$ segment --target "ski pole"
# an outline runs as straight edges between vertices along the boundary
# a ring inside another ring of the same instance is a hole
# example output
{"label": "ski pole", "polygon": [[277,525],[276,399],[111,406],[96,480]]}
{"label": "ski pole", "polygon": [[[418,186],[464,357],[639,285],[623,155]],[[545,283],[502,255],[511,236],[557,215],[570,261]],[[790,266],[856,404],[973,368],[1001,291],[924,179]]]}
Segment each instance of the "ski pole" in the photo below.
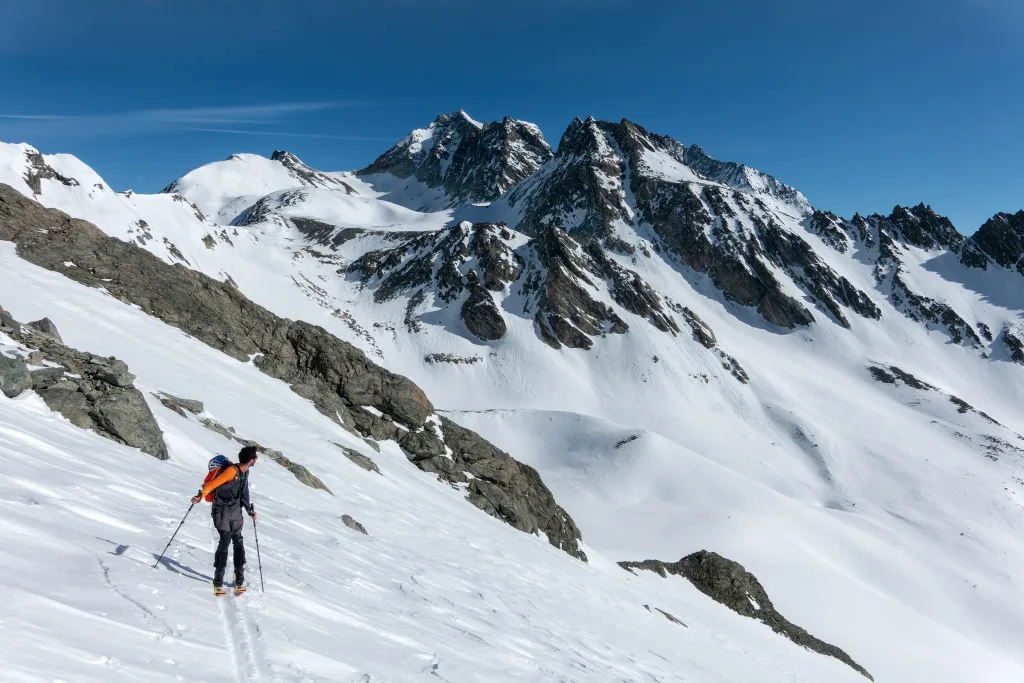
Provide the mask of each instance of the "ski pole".
{"label": "ski pole", "polygon": [[261,592],[265,592],[265,588],[263,579],[260,552],[259,547],[257,526],[255,517],[253,520],[254,534],[257,552],[259,570],[261,581]]}
{"label": "ski pole", "polygon": [[167,545],[162,552],[155,563],[152,568],[156,568],[160,563],[164,556],[174,539],[176,535],[184,523],[187,517],[194,505],[193,503],[189,508],[178,527],[172,536]]}

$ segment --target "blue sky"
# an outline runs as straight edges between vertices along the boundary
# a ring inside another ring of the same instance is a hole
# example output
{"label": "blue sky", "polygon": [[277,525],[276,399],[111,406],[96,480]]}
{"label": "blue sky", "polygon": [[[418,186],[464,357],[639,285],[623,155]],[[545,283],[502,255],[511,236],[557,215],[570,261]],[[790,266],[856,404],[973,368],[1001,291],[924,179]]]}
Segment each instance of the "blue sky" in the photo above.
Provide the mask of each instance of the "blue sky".
{"label": "blue sky", "polygon": [[239,151],[265,154],[284,147],[318,168],[337,170],[363,167],[411,128],[423,126],[439,113],[463,108],[480,121],[512,116],[539,124],[553,146],[573,116],[632,120],[724,159],[746,162],[800,188],[816,206],[841,214],[889,212],[895,204],[929,203],[969,234],[994,212],[1024,209],[1024,3],[1019,0],[815,0],[710,2],[601,0],[438,1],[396,0],[35,0],[0,3],[0,139],[76,155],[95,168],[114,188],[156,191],[187,170]]}

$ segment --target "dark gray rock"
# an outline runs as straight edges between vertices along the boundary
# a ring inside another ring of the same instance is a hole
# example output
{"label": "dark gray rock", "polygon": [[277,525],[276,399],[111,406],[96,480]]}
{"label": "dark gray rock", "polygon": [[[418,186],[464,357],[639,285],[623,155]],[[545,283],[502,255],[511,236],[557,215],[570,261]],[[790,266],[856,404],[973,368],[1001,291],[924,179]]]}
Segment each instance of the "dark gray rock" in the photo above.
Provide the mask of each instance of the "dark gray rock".
{"label": "dark gray rock", "polygon": [[333,495],[328,487],[306,467],[289,459],[279,451],[267,448],[261,449],[275,462],[285,468],[292,473],[299,482],[311,488],[325,491]]}
{"label": "dark gray rock", "polygon": [[578,546],[581,535],[573,520],[556,502],[550,491],[533,468],[519,462],[472,431],[456,424],[445,417],[440,417],[445,443],[452,451],[451,458],[440,456],[423,460],[423,468],[431,468],[449,482],[466,482],[465,471],[474,477],[468,481],[469,500],[484,511],[527,533],[544,532],[552,545],[579,559],[586,560],[586,555]]}
{"label": "dark gray rock", "polygon": [[0,308],[0,331],[7,332],[19,332],[21,328],[21,324],[14,320],[10,313],[1,307]]}
{"label": "dark gray rock", "polygon": [[27,323],[25,326],[41,334],[48,336],[56,342],[63,344],[63,341],[54,323],[48,318],[44,318],[37,321]]}
{"label": "dark gray rock", "polygon": [[44,367],[44,368],[31,371],[32,383],[32,389],[37,390],[46,388],[55,384],[63,379],[66,372],[65,368],[61,367],[54,368],[52,367]]}
{"label": "dark gray rock", "polygon": [[430,126],[432,144],[412,147],[412,139],[408,136],[378,158],[359,174],[389,173],[400,178],[413,177],[432,188],[443,189],[447,198],[446,206],[492,201],[532,173],[551,156],[551,150],[537,126],[508,118],[478,127],[462,112],[440,115]]}
{"label": "dark gray rock", "polygon": [[556,349],[563,345],[573,348],[590,349],[593,345],[592,337],[610,332],[620,334],[627,332],[628,326],[611,307],[595,299],[590,292],[595,286],[595,281],[602,276],[601,270],[583,248],[563,230],[549,226],[539,234],[530,245],[536,257],[537,268],[531,270],[526,279],[523,292],[530,310],[534,310],[540,338]]}
{"label": "dark gray rock", "polygon": [[59,336],[37,328],[24,325],[11,336],[33,350],[32,359],[39,364],[47,361],[61,367],[47,367],[27,373],[28,386],[36,390],[50,409],[61,414],[78,427],[91,430],[119,443],[136,448],[159,459],[168,459],[168,454],[161,430],[141,393],[132,384],[134,377],[123,362],[113,357],[105,358],[71,348],[58,341]]}
{"label": "dark gray rock", "polygon": [[341,518],[346,527],[368,536],[368,533],[364,526],[349,515],[345,514]]}
{"label": "dark gray rock", "polygon": [[962,262],[966,265],[985,269],[990,261],[1024,275],[1024,209],[1015,214],[999,213],[990,219],[972,236],[967,241],[961,255]]}
{"label": "dark gray rock", "polygon": [[[357,406],[370,406],[406,426],[402,447],[416,455],[439,449],[433,428],[422,429],[435,410],[421,389],[409,380],[377,366],[358,349],[305,322],[282,319],[245,298],[235,287],[179,265],[171,266],[137,246],[107,236],[94,226],[29,200],[8,186],[0,184],[0,239],[16,242],[18,256],[88,286],[105,288],[111,295],[246,363],[254,355],[256,368],[289,384],[294,392],[312,401],[323,414],[356,431],[356,415],[374,417]],[[586,559],[578,547],[579,532],[571,518],[556,503],[536,472],[469,431],[442,418],[442,430],[457,444],[469,440],[475,453],[471,458],[482,474],[504,474],[471,482],[469,500],[522,531],[545,530],[551,543],[577,558]],[[442,455],[420,458],[416,464],[429,472],[435,461],[451,461]],[[449,442],[457,460],[467,460],[465,452]],[[459,472],[448,471],[448,481],[465,480]],[[82,372],[87,363],[77,363],[78,370],[65,364],[73,372]],[[63,262],[74,260],[76,268],[63,267]],[[45,391],[54,392],[62,382]]]}
{"label": "dark gray rock", "polygon": [[36,196],[42,193],[42,179],[53,179],[67,186],[78,186],[79,182],[76,179],[65,177],[46,164],[42,154],[34,150],[29,150],[25,152],[28,166],[24,176],[25,181]]}
{"label": "dark gray rock", "polygon": [[205,428],[231,440],[237,440],[237,436],[233,427],[226,426],[210,418],[200,418],[200,422]]}
{"label": "dark gray rock", "polygon": [[106,358],[94,357],[90,360],[86,371],[101,380],[109,384],[119,387],[132,387],[134,382],[135,376],[129,372],[128,367],[124,362],[113,358]]}
{"label": "dark gray rock", "polygon": [[167,408],[177,413],[183,417],[187,417],[187,413],[198,415],[204,411],[204,405],[201,401],[188,399],[184,399],[162,392],[155,397]]}
{"label": "dark gray rock", "polygon": [[492,296],[488,291],[479,281],[474,270],[470,272],[468,288],[469,292],[467,297],[461,308],[460,315],[468,330],[479,339],[486,341],[494,341],[502,338],[507,330],[506,324]]}
{"label": "dark gray rock", "polygon": [[1024,333],[1008,325],[1001,332],[1000,338],[1007,349],[1012,360],[1017,363],[1024,365]]}
{"label": "dark gray rock", "polygon": [[379,468],[373,460],[367,456],[363,455],[352,449],[346,447],[336,443],[334,444],[341,449],[343,454],[352,462],[364,470],[381,474]]}
{"label": "dark gray rock", "polygon": [[763,587],[754,575],[744,569],[743,565],[703,549],[672,564],[652,559],[641,562],[618,562],[621,567],[632,572],[636,569],[653,571],[666,578],[669,574],[685,577],[700,591],[737,613],[760,621],[797,644],[815,652],[837,658],[872,681],[871,675],[840,648],[817,639],[802,628],[786,620],[775,608]]}
{"label": "dark gray rock", "polygon": [[23,360],[9,357],[0,352],[0,391],[9,398],[13,398],[25,391],[32,388],[33,381],[26,364]]}

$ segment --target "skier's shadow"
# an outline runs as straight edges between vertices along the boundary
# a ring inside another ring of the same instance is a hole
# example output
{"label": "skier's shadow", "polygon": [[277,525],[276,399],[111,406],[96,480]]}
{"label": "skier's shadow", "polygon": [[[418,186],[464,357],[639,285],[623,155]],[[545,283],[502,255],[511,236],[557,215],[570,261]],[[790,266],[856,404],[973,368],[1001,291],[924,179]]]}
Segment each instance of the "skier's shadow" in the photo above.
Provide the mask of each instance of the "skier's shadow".
{"label": "skier's shadow", "polygon": [[[212,577],[169,557],[165,556],[158,561],[165,569],[189,579],[200,581],[206,583],[212,582]],[[155,567],[136,558],[124,555],[130,546],[117,543],[108,539],[97,537],[95,538],[115,546],[114,550],[108,552],[108,554],[120,557],[124,556],[127,559],[151,567]],[[150,553],[151,558],[155,561],[159,558],[158,554]]]}
{"label": "skier's shadow", "polygon": [[[207,583],[212,582],[212,577],[179,562],[166,556],[159,560],[160,565],[172,572],[187,578]],[[152,556],[156,560],[159,556],[154,553]]]}

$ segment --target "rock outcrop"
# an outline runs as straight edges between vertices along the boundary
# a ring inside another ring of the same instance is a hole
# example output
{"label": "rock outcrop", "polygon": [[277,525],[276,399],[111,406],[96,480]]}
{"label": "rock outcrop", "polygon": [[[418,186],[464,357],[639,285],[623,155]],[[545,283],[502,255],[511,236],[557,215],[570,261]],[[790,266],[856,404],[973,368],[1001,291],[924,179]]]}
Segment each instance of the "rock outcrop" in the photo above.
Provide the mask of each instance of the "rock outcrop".
{"label": "rock outcrop", "polygon": [[[459,455],[455,445],[447,444],[457,455],[445,462],[469,464],[488,478],[470,487],[469,499],[496,517],[527,533],[544,532],[553,545],[576,557],[585,557],[578,547],[579,532],[569,515],[559,506],[536,472],[497,449],[474,433],[443,419],[438,426],[431,403],[421,389],[407,378],[391,372],[370,361],[362,351],[309,322],[285,320],[247,299],[235,287],[179,265],[170,265],[137,246],[110,237],[91,224],[42,206],[0,183],[0,240],[16,242],[18,256],[88,286],[105,289],[109,294],[243,362],[252,361],[259,370],[288,384],[299,395],[310,400],[322,413],[359,434],[376,424],[396,440],[423,470],[441,472],[435,459],[446,452],[445,441],[475,444],[471,455]],[[464,472],[444,465],[448,481],[466,480]]]}
{"label": "rock outcrop", "polygon": [[446,196],[445,206],[492,201],[532,173],[551,156],[551,150],[536,125],[505,117],[502,121],[483,124],[473,121],[462,111],[440,116],[426,128],[413,131],[358,174],[364,175],[386,173],[402,179],[413,178],[431,188],[442,190]]}
{"label": "rock outcrop", "polygon": [[983,224],[979,230],[967,240],[961,255],[961,260],[964,265],[986,269],[991,262],[1024,275],[1024,209],[1015,214],[1001,213],[997,214]]}
{"label": "rock outcrop", "polygon": [[366,535],[369,534],[363,525],[348,514],[344,514],[341,519],[345,526],[359,533]]}
{"label": "rock outcrop", "polygon": [[[28,372],[28,386],[24,385],[25,375],[20,376],[22,390],[31,388],[39,394],[50,409],[61,414],[76,426],[90,430],[119,443],[138,448],[145,453],[162,460],[169,458],[162,432],[141,392],[134,387],[134,377],[124,362],[112,357],[102,357],[66,346],[59,341],[60,336],[52,322],[45,320],[20,326],[20,330],[10,335],[17,341],[33,351],[35,364],[46,366]],[[0,361],[0,388],[8,395],[4,366],[12,362],[4,356]],[[23,361],[13,361],[27,371]]]}
{"label": "rock outcrop", "polygon": [[0,353],[0,392],[9,398],[13,398],[32,388],[33,384],[32,377],[25,362],[19,358],[13,358]]}
{"label": "rock outcrop", "polygon": [[871,675],[840,648],[820,640],[786,619],[776,610],[767,593],[756,577],[738,563],[706,550],[702,550],[685,557],[678,562],[670,563],[654,560],[639,562],[619,562],[620,566],[629,571],[638,570],[650,570],[666,578],[670,574],[686,578],[700,591],[737,613],[760,621],[797,644],[815,652],[837,658],[872,681]]}
{"label": "rock outcrop", "polygon": [[356,451],[336,443],[335,444],[342,451],[346,458],[359,467],[369,472],[374,472],[378,474],[382,474],[379,468],[373,460],[367,456],[363,455]]}

